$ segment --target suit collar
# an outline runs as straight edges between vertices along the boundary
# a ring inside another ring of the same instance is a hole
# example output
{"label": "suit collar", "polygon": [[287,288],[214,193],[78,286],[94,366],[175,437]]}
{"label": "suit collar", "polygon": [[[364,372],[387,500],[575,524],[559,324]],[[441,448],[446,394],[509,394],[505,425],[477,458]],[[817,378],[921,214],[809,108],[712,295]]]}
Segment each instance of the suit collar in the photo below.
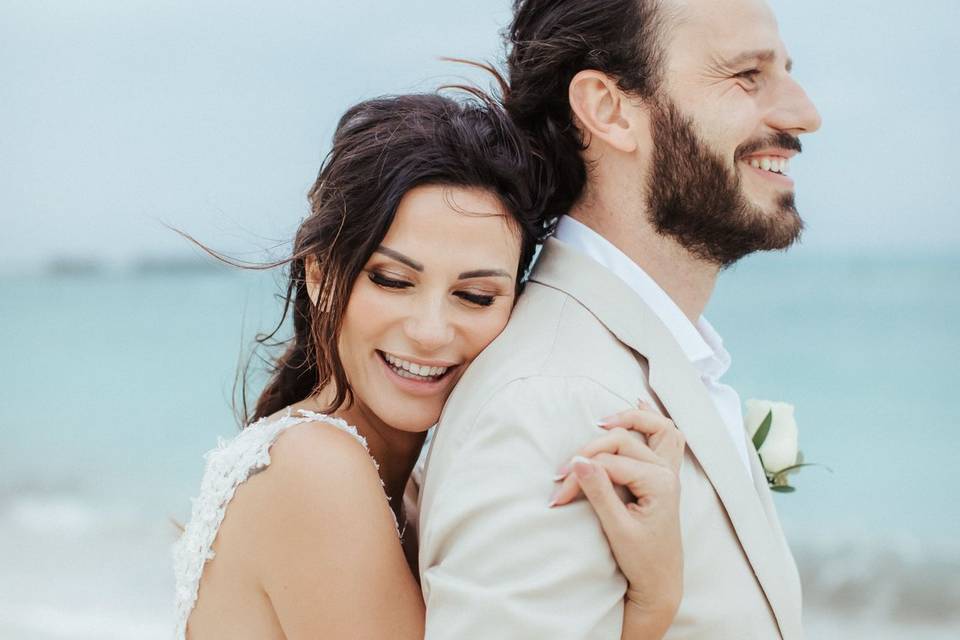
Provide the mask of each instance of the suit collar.
{"label": "suit collar", "polygon": [[692,322],[661,286],[641,267],[606,238],[588,226],[569,216],[562,216],[558,224],[554,238],[566,245],[591,258],[627,284],[656,315],[672,334],[690,361],[699,365],[722,360],[722,355],[717,352],[717,346],[722,344],[722,340],[704,318],[700,317],[696,323]]}
{"label": "suit collar", "polygon": [[649,365],[649,383],[670,416],[683,432],[691,451],[701,465],[724,506],[739,540],[771,607],[785,640],[791,640],[799,625],[783,570],[784,557],[756,488],[747,474],[722,421],[700,379],[699,375],[669,331],[654,313],[629,286],[596,262],[552,237],[546,243],[530,280],[566,293],[587,309],[622,342],[647,360]]}

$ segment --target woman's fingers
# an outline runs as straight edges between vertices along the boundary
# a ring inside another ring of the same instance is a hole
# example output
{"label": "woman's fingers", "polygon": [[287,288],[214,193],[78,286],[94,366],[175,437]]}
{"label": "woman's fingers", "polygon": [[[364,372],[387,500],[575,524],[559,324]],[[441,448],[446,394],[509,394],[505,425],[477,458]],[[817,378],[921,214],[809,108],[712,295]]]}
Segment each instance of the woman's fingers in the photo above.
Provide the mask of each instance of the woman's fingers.
{"label": "woman's fingers", "polygon": [[573,460],[571,477],[574,478],[597,514],[603,529],[608,533],[621,530],[624,524],[623,519],[630,516],[616,491],[603,466],[585,458],[578,457]]}
{"label": "woman's fingers", "polygon": [[599,420],[598,425],[605,428],[621,427],[638,431],[651,437],[663,431],[675,428],[674,423],[668,418],[658,412],[646,402],[638,401],[638,407],[627,409]]}
{"label": "woman's fingers", "polygon": [[[591,460],[579,457],[574,459],[570,476],[576,482],[578,490],[582,491],[594,510],[622,569],[627,569],[625,564],[634,545],[656,539],[663,534],[672,532],[673,537],[679,538],[678,523],[679,481],[675,473],[663,466],[641,462],[627,458],[602,454]],[[638,491],[637,502],[624,503],[615,489],[616,484],[627,484]],[[637,579],[638,571],[644,571],[642,566],[637,569],[628,569],[625,574]]]}
{"label": "woman's fingers", "polygon": [[[560,484],[554,493],[549,504],[550,507],[559,506],[569,503],[580,494],[580,488],[576,474],[572,473],[571,467],[571,472],[561,477],[558,477]],[[572,467],[574,460],[567,464]]]}
{"label": "woman's fingers", "polygon": [[673,479],[677,477],[675,472],[667,466],[660,463],[652,463],[622,456],[604,453],[600,453],[591,460],[606,470],[608,477],[614,484],[626,487],[637,500],[654,493],[665,490],[665,485],[674,485]]}
{"label": "woman's fingers", "polygon": [[685,439],[672,420],[656,412],[644,402],[640,408],[630,409],[608,417],[600,421],[599,426],[608,430],[620,429],[636,431],[647,436],[647,442],[651,450],[669,463],[674,470],[679,470],[683,457],[685,446]]}
{"label": "woman's fingers", "polygon": [[[638,501],[652,494],[669,491],[677,485],[675,472],[661,461],[653,462],[644,461],[625,456],[607,453],[599,453],[590,459],[578,455],[571,462],[571,473],[563,479],[549,506],[561,506],[574,500],[583,490],[581,479],[575,472],[577,466],[590,465],[604,469],[608,483],[625,486]],[[617,497],[620,508],[624,507],[623,502]]]}
{"label": "woman's fingers", "polygon": [[581,465],[595,464],[604,469],[607,482],[627,487],[638,500],[649,490],[648,483],[653,479],[659,484],[654,487],[654,491],[664,491],[664,483],[669,483],[678,473],[682,463],[685,446],[685,440],[672,421],[653,410],[651,406],[641,401],[638,408],[624,411],[609,417],[599,423],[608,431],[587,444],[572,461],[558,470],[558,475],[555,479],[559,484],[550,503],[551,507],[569,503],[582,492],[582,486],[576,474],[572,473],[575,461],[579,461]]}
{"label": "woman's fingers", "polygon": [[591,458],[601,453],[609,453],[627,456],[636,459],[653,463],[668,464],[668,462],[656,454],[637,434],[620,427],[616,427],[592,441],[578,452],[580,456]]}

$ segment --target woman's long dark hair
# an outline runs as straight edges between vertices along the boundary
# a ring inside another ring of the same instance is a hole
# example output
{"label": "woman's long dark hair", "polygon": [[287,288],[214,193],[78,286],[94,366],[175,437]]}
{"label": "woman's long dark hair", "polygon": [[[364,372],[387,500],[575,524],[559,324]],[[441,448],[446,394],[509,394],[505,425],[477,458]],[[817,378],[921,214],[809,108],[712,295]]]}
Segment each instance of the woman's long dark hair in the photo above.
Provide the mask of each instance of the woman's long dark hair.
{"label": "woman's long dark hair", "polygon": [[[417,94],[378,98],[355,105],[344,114],[337,127],[332,146],[309,193],[310,213],[297,230],[290,258],[265,265],[240,264],[204,247],[212,255],[241,267],[265,269],[287,264],[288,274],[282,317],[272,332],[256,336],[260,346],[286,348],[280,356],[270,359],[270,377],[251,412],[246,401],[246,367],[240,377],[243,424],[247,424],[301,401],[332,384],[337,394],[323,411],[331,413],[354,400],[338,351],[338,339],[349,295],[366,262],[387,233],[403,196],[416,186],[428,184],[485,189],[497,196],[511,216],[522,240],[517,291],[544,232],[542,209],[544,181],[542,164],[532,155],[524,136],[515,128],[499,101],[474,88],[459,87],[467,90],[457,99],[438,94]],[[319,299],[315,305],[308,295],[306,284],[308,258],[316,261]],[[292,316],[293,334],[288,340],[276,341],[288,316]]]}

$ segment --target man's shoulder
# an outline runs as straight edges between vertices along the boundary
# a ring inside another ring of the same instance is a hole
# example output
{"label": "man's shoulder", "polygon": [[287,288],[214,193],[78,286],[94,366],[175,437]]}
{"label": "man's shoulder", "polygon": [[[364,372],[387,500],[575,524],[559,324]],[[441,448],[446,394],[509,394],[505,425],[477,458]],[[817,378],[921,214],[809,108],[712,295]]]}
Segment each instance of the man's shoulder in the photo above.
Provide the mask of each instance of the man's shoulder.
{"label": "man's shoulder", "polygon": [[594,379],[601,383],[624,378],[624,370],[637,370],[636,355],[609,331],[599,319],[572,297],[562,291],[531,282],[522,296],[506,328],[471,364],[454,393],[468,393],[473,397],[488,395],[517,381],[532,378],[583,378]]}
{"label": "man's shoulder", "polygon": [[[430,449],[420,503],[422,519],[431,518],[438,500],[453,496],[449,487],[463,487],[476,481],[478,476],[510,469],[498,486],[508,494],[517,483],[537,485],[586,443],[601,433],[596,421],[634,405],[646,383],[644,370],[639,359],[578,301],[559,290],[531,282],[505,331],[470,366],[446,403]],[[486,481],[478,493],[493,491],[491,483]],[[542,494],[549,495],[549,485]]]}
{"label": "man's shoulder", "polygon": [[616,338],[589,310],[564,292],[533,282],[528,286],[504,331],[471,365],[450,396],[441,419],[441,425],[449,431],[464,428],[493,403],[507,413],[519,402],[558,402],[562,405],[580,403],[598,393],[610,397],[637,398],[637,389],[645,385],[645,371],[634,352]]}

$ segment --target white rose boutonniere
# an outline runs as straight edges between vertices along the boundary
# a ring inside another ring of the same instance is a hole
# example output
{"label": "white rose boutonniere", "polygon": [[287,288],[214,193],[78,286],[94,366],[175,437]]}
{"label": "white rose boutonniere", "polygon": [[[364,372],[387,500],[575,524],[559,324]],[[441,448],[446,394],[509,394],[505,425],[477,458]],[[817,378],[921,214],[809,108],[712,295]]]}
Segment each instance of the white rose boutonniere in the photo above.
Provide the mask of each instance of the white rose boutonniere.
{"label": "white rose boutonniere", "polygon": [[745,403],[746,407],[744,422],[761,460],[771,490],[786,493],[796,490],[789,483],[789,475],[803,467],[810,465],[804,463],[798,444],[798,429],[794,415],[794,406],[787,403],[762,400],[749,400]]}

